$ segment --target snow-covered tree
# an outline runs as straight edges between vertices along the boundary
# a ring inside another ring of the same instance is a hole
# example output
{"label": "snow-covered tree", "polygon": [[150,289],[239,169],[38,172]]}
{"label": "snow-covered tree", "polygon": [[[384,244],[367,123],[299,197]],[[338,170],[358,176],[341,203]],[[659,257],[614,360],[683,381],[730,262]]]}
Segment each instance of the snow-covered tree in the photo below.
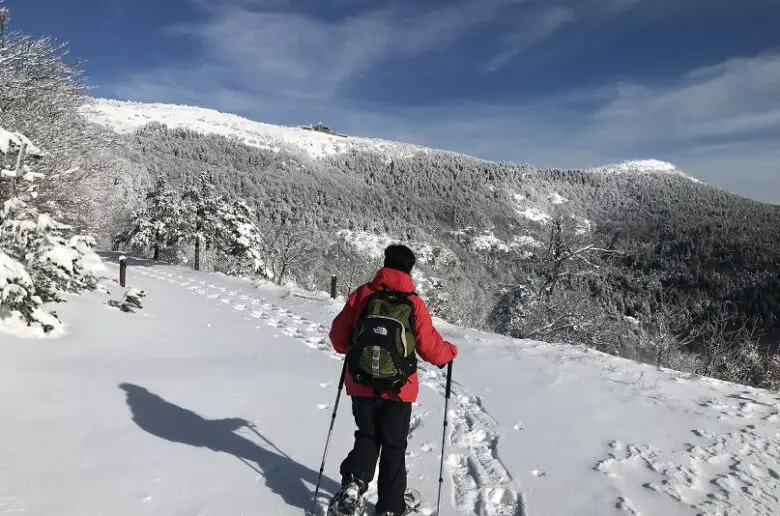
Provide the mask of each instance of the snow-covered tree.
{"label": "snow-covered tree", "polygon": [[281,285],[285,279],[296,275],[301,276],[307,265],[312,263],[315,251],[314,236],[314,231],[303,223],[293,222],[283,222],[279,224],[271,225],[263,229],[264,237],[261,241],[263,255],[266,259],[268,267],[276,283]]}
{"label": "snow-covered tree", "polygon": [[274,278],[274,273],[268,266],[266,256],[263,252],[265,247],[263,235],[253,220],[255,216],[250,207],[243,201],[220,198],[218,202],[218,207],[214,226],[215,244],[217,253],[224,261],[231,258],[236,259],[253,273],[269,279]]}
{"label": "snow-covered tree", "polygon": [[192,205],[183,199],[180,193],[173,189],[168,187],[164,177],[159,177],[152,189],[147,192],[145,207],[135,214],[130,230],[120,238],[135,247],[153,250],[153,259],[159,260],[162,251],[170,250],[175,253],[178,247],[188,243],[194,230]]}
{"label": "snow-covered tree", "polygon": [[64,293],[93,289],[97,286],[98,276],[102,271],[102,264],[93,251],[94,241],[91,237],[75,234],[70,226],[61,223],[49,214],[40,210],[34,203],[38,196],[38,186],[48,179],[41,173],[32,171],[25,160],[42,154],[25,136],[0,128],[0,153],[6,161],[16,159],[15,170],[3,170],[0,179],[4,192],[10,192],[13,196],[4,201],[0,209],[0,289],[2,293],[0,300],[0,325],[23,325],[47,333],[60,326],[54,315],[44,312],[41,308],[44,303],[61,301]]}
{"label": "snow-covered tree", "polygon": [[273,272],[267,267],[262,234],[255,222],[256,216],[247,203],[222,194],[217,191],[208,173],[203,172],[196,180],[188,181],[182,188],[176,189],[168,187],[164,178],[159,178],[146,197],[147,205],[134,216],[131,229],[122,236],[121,240],[143,250],[154,249],[154,259],[159,259],[161,252],[168,251],[173,259],[186,255],[191,245],[194,250],[194,268],[199,271],[204,254],[211,253],[216,261],[215,268],[230,273],[249,272],[266,277],[273,277]]}
{"label": "snow-covered tree", "polygon": [[216,192],[216,189],[208,173],[202,172],[198,178],[185,186],[182,198],[189,210],[187,214],[187,227],[190,231],[190,239],[194,244],[194,269],[199,271],[201,259],[201,246],[205,245],[208,249],[218,237],[218,227],[221,209],[225,210],[228,206],[221,206],[224,204]]}
{"label": "snow-covered tree", "polygon": [[[91,230],[111,220],[110,209],[116,204],[108,201],[122,196],[121,189],[116,188],[114,144],[119,139],[111,132],[88,123],[82,111],[88,101],[81,62],[69,58],[67,45],[47,36],[35,37],[8,28],[10,17],[8,9],[3,8],[0,27],[3,33],[0,43],[0,121],[4,128],[45,144],[46,151],[32,168],[44,170],[52,180],[39,185],[38,196],[33,203],[39,206],[45,205],[48,212],[58,219],[82,230]],[[7,158],[0,169],[13,169],[13,163]]]}
{"label": "snow-covered tree", "polygon": [[85,88],[81,63],[67,59],[67,46],[49,37],[32,37],[16,31],[8,31],[5,27],[11,16],[4,10],[4,35],[0,50],[0,110],[4,127],[22,133],[35,140],[49,143],[48,152],[53,156],[71,155],[89,146],[90,142],[84,139],[87,123],[79,114],[79,109],[84,101],[83,93]]}
{"label": "snow-covered tree", "polygon": [[543,247],[537,252],[522,256],[517,262],[515,281],[504,286],[502,294],[491,315],[491,322],[494,327],[515,337],[522,338],[584,343],[606,352],[623,355],[633,355],[625,337],[627,324],[618,313],[600,302],[594,293],[604,288],[601,278],[610,267],[603,258],[620,252],[598,246],[591,236],[578,230],[576,219],[559,214],[547,222],[548,235]]}

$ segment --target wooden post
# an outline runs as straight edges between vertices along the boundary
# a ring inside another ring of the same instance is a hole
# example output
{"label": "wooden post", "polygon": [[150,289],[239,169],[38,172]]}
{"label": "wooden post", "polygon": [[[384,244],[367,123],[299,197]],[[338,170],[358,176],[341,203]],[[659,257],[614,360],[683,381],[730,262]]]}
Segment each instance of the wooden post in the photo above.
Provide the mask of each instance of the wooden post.
{"label": "wooden post", "polygon": [[337,297],[337,276],[333,275],[331,279],[331,298],[334,299]]}
{"label": "wooden post", "polygon": [[121,256],[119,260],[120,268],[120,277],[119,281],[121,287],[126,287],[126,272],[127,266],[126,257]]}

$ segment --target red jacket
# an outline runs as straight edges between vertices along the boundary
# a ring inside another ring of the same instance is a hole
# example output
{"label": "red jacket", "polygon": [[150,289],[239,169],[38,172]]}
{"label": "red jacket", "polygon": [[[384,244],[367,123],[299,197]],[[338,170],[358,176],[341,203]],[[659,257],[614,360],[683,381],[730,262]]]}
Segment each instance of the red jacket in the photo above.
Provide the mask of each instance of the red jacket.
{"label": "red jacket", "polygon": [[[372,282],[364,285],[351,294],[345,306],[333,321],[330,336],[333,347],[339,354],[346,354],[350,346],[353,328],[364,308],[370,295],[383,287],[400,292],[413,292],[415,287],[410,275],[394,269],[382,268],[378,272]],[[417,296],[412,296],[415,316],[415,334],[417,341],[417,353],[423,360],[438,366],[446,364],[457,356],[457,347],[443,339],[433,326],[430,314],[424,302]],[[418,375],[415,371],[397,395],[382,392],[381,396],[386,399],[408,402],[416,401],[419,391]],[[348,371],[345,382],[348,395],[372,397],[375,392],[369,387],[354,383]]]}

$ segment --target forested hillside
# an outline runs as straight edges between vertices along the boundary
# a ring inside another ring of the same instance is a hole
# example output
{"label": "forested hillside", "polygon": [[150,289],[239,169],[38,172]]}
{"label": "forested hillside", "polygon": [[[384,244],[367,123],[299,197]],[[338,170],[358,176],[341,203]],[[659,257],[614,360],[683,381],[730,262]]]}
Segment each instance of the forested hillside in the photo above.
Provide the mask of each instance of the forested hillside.
{"label": "forested hillside", "polygon": [[[772,359],[755,345],[760,335],[778,331],[780,236],[780,207],[754,202],[676,173],[539,170],[527,165],[490,162],[452,153],[422,149],[406,154],[354,149],[313,158],[304,151],[261,148],[226,137],[151,123],[124,137],[122,155],[136,171],[151,179],[162,175],[176,189],[206,171],[219,191],[247,202],[256,212],[259,226],[279,245],[287,234],[288,256],[284,277],[322,290],[333,273],[345,279],[344,294],[370,274],[380,261],[372,247],[394,239],[408,241],[425,254],[418,279],[436,314],[458,323],[487,328],[512,335],[582,343],[616,354],[702,373],[734,378],[747,368],[760,380],[741,380],[761,384]],[[285,261],[278,245],[266,249],[270,261]],[[719,339],[735,344],[713,349],[711,343]],[[735,356],[750,348],[750,358]]]}

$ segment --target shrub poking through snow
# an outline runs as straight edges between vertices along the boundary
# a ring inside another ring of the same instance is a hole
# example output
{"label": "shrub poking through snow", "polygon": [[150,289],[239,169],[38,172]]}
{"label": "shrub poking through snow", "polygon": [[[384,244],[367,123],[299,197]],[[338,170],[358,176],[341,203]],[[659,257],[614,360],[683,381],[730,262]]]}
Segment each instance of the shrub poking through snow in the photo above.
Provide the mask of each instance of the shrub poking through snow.
{"label": "shrub poking through snow", "polygon": [[145,297],[145,291],[132,288],[125,292],[123,298],[119,301],[113,300],[109,300],[108,304],[112,307],[117,308],[122,311],[127,313],[131,313],[136,311],[142,309],[141,299]]}

